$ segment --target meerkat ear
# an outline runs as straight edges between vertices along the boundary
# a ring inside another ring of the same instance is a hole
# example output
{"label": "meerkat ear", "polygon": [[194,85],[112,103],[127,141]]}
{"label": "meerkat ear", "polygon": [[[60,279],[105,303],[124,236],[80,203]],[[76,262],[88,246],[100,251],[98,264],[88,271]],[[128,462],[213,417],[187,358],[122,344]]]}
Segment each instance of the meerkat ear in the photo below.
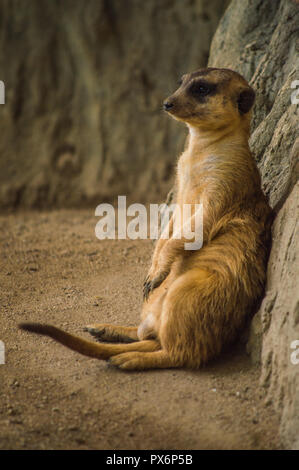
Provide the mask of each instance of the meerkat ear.
{"label": "meerkat ear", "polygon": [[255,97],[255,93],[253,89],[251,88],[246,88],[246,89],[240,92],[237,102],[239,111],[241,115],[246,114],[252,107],[254,103]]}

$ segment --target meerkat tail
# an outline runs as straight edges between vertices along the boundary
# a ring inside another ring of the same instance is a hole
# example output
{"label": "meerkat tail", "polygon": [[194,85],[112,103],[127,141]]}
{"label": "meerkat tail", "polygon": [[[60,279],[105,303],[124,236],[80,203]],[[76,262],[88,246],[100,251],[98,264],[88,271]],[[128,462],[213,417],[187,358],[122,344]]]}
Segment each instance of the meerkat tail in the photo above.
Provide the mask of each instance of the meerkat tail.
{"label": "meerkat tail", "polygon": [[112,356],[131,351],[150,352],[155,351],[161,348],[158,342],[154,340],[146,340],[134,343],[124,344],[101,344],[92,342],[66,332],[51,325],[36,323],[22,323],[17,326],[22,330],[34,333],[51,337],[54,340],[72,350],[89,357],[106,360]]}

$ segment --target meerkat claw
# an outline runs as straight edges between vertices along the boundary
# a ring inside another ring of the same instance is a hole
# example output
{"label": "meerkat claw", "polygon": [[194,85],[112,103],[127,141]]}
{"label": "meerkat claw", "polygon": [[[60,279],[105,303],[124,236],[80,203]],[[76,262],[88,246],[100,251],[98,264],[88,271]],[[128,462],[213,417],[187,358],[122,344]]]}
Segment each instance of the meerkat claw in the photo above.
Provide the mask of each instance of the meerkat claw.
{"label": "meerkat claw", "polygon": [[145,300],[148,300],[149,295],[155,288],[159,287],[166,278],[168,274],[167,272],[163,272],[154,278],[153,280],[145,282],[144,284],[143,291],[143,296]]}
{"label": "meerkat claw", "polygon": [[83,327],[82,331],[87,332],[98,339],[102,338],[100,337],[105,334],[105,329],[99,330],[99,329],[92,326],[86,325],[88,326]]}
{"label": "meerkat claw", "polygon": [[150,288],[150,282],[145,282],[143,288],[143,297],[145,300],[149,300],[148,299]]}

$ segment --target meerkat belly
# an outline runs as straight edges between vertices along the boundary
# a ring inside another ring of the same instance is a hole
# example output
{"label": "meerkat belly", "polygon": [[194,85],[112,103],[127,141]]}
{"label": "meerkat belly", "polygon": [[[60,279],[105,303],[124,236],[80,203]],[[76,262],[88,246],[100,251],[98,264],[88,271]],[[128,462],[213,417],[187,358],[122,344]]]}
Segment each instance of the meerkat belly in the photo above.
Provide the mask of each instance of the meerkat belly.
{"label": "meerkat belly", "polygon": [[138,328],[137,335],[140,340],[159,338],[159,334],[163,304],[170,286],[184,270],[184,255],[181,255],[172,265],[170,273],[160,286],[153,291],[148,301],[144,302],[141,315],[141,322]]}
{"label": "meerkat belly", "polygon": [[152,312],[148,312],[147,316],[145,318],[141,323],[138,328],[137,333],[139,340],[142,340],[149,339],[157,337],[156,319],[154,314]]}

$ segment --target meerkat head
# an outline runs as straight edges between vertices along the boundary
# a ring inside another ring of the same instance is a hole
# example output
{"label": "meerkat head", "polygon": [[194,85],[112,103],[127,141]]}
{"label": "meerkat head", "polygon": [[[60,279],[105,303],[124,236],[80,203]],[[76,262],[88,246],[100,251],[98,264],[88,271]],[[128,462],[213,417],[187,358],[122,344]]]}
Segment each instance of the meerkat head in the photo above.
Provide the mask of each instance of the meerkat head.
{"label": "meerkat head", "polygon": [[172,117],[194,127],[205,130],[216,130],[231,125],[244,123],[245,127],[249,129],[250,121],[250,111],[253,105],[255,97],[255,92],[241,75],[229,69],[205,68],[182,76],[177,90],[165,100],[163,107]]}

